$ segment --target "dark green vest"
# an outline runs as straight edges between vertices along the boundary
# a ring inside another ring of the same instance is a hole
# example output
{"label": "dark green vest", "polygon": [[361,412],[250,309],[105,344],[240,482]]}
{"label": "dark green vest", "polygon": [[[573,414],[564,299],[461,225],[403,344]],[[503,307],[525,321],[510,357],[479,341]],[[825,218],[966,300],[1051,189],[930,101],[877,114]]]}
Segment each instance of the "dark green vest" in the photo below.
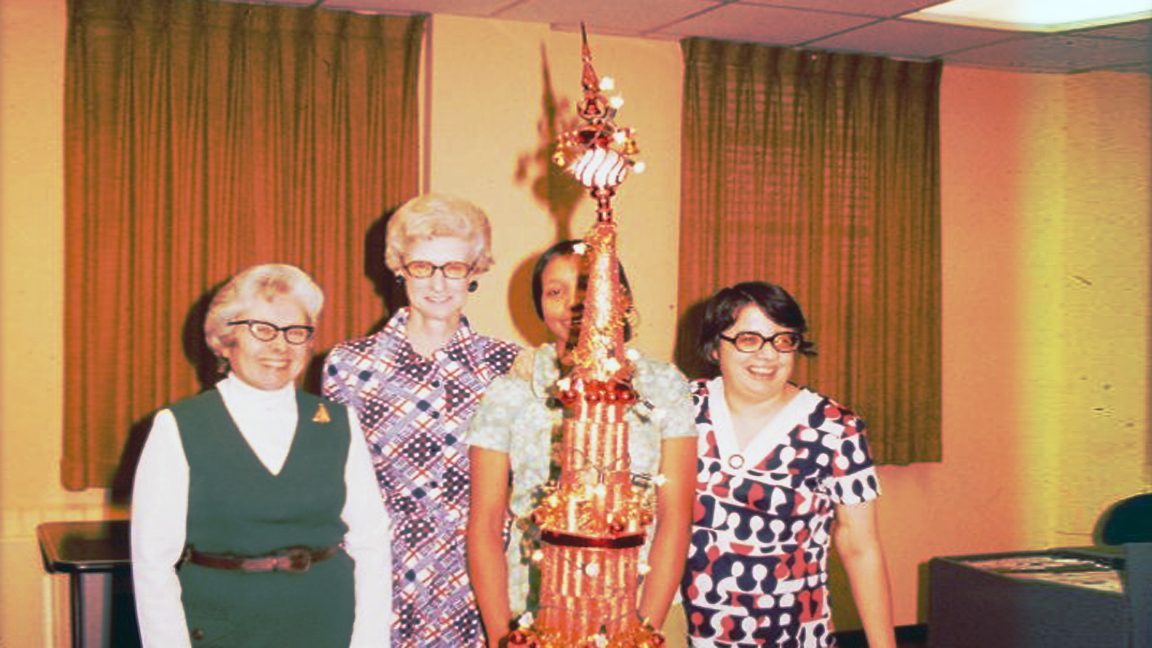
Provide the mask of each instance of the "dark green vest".
{"label": "dark green vest", "polygon": [[[298,424],[289,454],[279,475],[271,475],[245,441],[227,411],[218,391],[212,390],[172,406],[190,471],[186,541],[202,552],[260,556],[288,546],[327,547],[341,543],[347,529],[340,516],[346,499],[345,472],[350,432],[345,407],[306,393],[297,392]],[[185,562],[180,569],[181,597],[193,646],[211,648],[348,648],[354,616],[353,563],[343,551],[303,572],[247,572],[207,568]],[[316,421],[321,405],[330,421]]]}
{"label": "dark green vest", "polygon": [[[260,555],[288,546],[327,547],[341,542],[347,529],[340,516],[345,500],[345,468],[348,450],[349,434],[346,408],[297,390],[298,426],[287,458],[278,476],[269,472],[243,438],[226,409],[219,391],[213,389],[172,406],[190,471],[186,542],[202,552]],[[321,405],[327,413],[330,422],[313,421]]]}

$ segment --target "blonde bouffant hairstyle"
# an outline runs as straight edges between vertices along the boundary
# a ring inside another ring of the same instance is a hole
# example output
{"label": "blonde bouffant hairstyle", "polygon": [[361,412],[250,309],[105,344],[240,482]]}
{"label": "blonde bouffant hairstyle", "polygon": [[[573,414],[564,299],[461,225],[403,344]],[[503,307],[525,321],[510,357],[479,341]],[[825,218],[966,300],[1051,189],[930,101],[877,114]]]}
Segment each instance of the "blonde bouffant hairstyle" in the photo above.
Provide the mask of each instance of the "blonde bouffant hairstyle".
{"label": "blonde bouffant hairstyle", "polygon": [[387,223],[385,262],[391,272],[399,275],[404,264],[407,252],[414,243],[440,237],[457,238],[472,244],[473,251],[471,260],[475,274],[486,272],[494,262],[491,252],[491,228],[488,217],[482,209],[467,200],[444,194],[425,194],[409,200],[396,211]]}

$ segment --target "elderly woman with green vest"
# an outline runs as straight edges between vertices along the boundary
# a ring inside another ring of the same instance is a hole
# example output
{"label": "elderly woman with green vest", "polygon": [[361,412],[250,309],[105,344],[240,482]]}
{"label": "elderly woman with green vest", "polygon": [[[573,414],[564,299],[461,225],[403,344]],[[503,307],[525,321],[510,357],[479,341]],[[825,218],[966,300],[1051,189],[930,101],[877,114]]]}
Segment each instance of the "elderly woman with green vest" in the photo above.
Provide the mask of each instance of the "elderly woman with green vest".
{"label": "elderly woman with green vest", "polygon": [[227,376],[212,388],[157,413],[135,476],[131,530],[133,575],[140,632],[145,647],[388,647],[391,616],[389,525],[357,419],[346,407],[296,389],[295,382],[311,357],[313,333],[324,301],[320,290],[304,271],[289,265],[266,264],[243,270],[218,292],[209,308],[204,329],[209,346],[227,367]]}

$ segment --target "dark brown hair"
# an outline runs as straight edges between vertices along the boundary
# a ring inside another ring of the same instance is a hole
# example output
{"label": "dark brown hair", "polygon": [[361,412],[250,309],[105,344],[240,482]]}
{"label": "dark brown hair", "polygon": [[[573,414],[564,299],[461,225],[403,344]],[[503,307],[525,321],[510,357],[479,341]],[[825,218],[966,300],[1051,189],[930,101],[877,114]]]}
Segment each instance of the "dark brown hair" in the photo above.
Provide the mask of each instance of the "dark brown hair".
{"label": "dark brown hair", "polygon": [[[803,335],[807,332],[807,323],[801,308],[794,298],[782,287],[768,282],[753,281],[739,283],[719,290],[707,302],[700,332],[698,349],[702,358],[713,371],[717,368],[716,352],[720,343],[720,336],[735,323],[741,308],[751,304],[759,308],[777,325],[791,329]],[[816,355],[813,343],[805,338],[798,349],[799,353],[810,356]]]}

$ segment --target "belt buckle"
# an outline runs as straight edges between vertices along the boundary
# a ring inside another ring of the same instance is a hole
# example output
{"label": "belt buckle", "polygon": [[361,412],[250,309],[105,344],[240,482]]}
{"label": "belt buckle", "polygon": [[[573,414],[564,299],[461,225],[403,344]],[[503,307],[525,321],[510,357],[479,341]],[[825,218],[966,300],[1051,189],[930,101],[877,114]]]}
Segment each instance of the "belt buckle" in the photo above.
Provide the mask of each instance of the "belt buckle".
{"label": "belt buckle", "polygon": [[277,563],[277,570],[296,573],[309,571],[312,561],[312,551],[307,547],[298,546],[286,548]]}

